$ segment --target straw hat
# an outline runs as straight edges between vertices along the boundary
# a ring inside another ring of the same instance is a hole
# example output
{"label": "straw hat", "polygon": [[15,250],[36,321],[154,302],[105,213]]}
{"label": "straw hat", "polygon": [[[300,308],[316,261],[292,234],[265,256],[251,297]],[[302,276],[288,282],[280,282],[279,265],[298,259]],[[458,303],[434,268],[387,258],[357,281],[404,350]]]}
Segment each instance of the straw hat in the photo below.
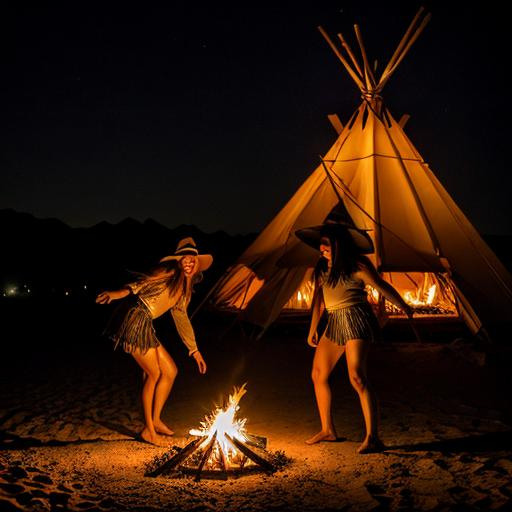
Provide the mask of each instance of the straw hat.
{"label": "straw hat", "polygon": [[325,224],[305,228],[295,231],[296,236],[303,242],[315,249],[319,250],[321,237],[331,235],[335,237],[343,230],[348,230],[356,246],[358,247],[362,254],[374,253],[374,245],[366,230],[360,229],[349,223],[343,221],[333,222],[327,221]]}
{"label": "straw hat", "polygon": [[179,241],[176,249],[173,255],[166,256],[159,261],[163,262],[175,259],[180,259],[185,256],[190,255],[197,257],[199,267],[199,271],[203,271],[208,269],[211,265],[213,261],[212,255],[208,254],[199,254],[195,241],[190,236]]}

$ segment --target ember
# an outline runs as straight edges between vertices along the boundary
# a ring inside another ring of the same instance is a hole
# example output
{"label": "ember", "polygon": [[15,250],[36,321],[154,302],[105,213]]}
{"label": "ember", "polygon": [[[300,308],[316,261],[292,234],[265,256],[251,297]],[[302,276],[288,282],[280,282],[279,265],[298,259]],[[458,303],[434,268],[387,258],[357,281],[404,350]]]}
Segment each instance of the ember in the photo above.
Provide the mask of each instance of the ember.
{"label": "ember", "polygon": [[194,474],[197,481],[203,476],[226,478],[229,473],[239,473],[244,470],[250,471],[261,470],[268,472],[273,472],[288,461],[283,454],[278,453],[274,455],[266,451],[266,438],[249,434],[245,429],[246,419],[237,419],[236,414],[239,409],[239,402],[246,392],[245,383],[241,388],[235,388],[224,407],[218,407],[202,421],[200,429],[191,429],[189,433],[196,438],[182,448],[174,447],[149,465],[145,475],[154,477],[164,473],[175,471],[187,474]]}

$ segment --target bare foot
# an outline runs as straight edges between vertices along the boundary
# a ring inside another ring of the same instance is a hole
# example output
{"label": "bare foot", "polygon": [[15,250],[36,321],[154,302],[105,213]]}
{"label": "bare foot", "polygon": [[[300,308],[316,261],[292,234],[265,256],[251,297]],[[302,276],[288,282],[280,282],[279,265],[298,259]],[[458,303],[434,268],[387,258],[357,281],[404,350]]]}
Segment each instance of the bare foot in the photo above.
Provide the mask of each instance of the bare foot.
{"label": "bare foot", "polygon": [[148,443],[158,446],[166,447],[168,444],[167,440],[162,437],[155,432],[151,433],[147,427],[145,427],[140,434],[140,439]]}
{"label": "bare foot", "polygon": [[327,432],[321,431],[311,438],[305,441],[306,444],[310,445],[315,444],[319,442],[332,441],[336,441],[337,437],[333,432]]}
{"label": "bare foot", "polygon": [[155,430],[158,434],[160,434],[168,436],[172,436],[174,435],[174,431],[173,431],[166,425],[160,420],[154,422],[154,426]]}
{"label": "bare foot", "polygon": [[382,441],[378,438],[366,438],[360,446],[357,451],[360,454],[365,454],[376,453],[384,451],[386,447]]}

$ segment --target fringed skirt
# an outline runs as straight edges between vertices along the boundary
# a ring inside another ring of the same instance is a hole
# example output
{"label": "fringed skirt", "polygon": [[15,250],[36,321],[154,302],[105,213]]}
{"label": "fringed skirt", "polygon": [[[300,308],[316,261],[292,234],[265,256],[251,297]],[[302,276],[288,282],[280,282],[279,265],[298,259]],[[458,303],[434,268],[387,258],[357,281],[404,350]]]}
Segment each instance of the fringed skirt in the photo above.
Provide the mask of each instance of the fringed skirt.
{"label": "fringed skirt", "polygon": [[327,326],[324,335],[338,345],[345,345],[347,341],[354,339],[363,339],[372,342],[379,340],[380,328],[377,319],[369,303],[363,303],[343,308],[327,311]]}
{"label": "fringed skirt", "polygon": [[121,345],[125,352],[132,353],[137,350],[144,354],[151,348],[158,347],[160,343],[156,335],[151,316],[149,311],[143,302],[136,296],[131,295],[121,301],[115,309],[109,322],[103,334],[114,342],[114,349]]}

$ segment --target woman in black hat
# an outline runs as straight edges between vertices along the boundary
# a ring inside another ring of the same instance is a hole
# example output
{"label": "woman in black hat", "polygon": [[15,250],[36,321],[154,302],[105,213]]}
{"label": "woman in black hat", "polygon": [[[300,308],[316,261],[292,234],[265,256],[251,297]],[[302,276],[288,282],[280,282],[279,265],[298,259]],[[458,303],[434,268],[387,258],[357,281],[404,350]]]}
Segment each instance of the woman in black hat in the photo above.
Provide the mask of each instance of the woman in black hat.
{"label": "woman in black hat", "polygon": [[160,416],[164,405],[171,391],[177,372],[176,364],[157,338],[152,320],[170,310],[178,332],[189,353],[195,360],[202,375],[206,372],[207,366],[197,347],[194,332],[186,311],[191,296],[193,284],[201,279],[201,272],[209,268],[213,260],[212,256],[199,254],[193,238],[185,238],[179,242],[175,253],[160,260],[158,266],[146,275],[142,273],[137,281],[115,291],[104,291],[97,296],[96,303],[107,304],[114,300],[123,299],[114,313],[105,331],[106,335],[114,341],[114,349],[120,344],[126,352],[130,353],[144,372],[145,378],[142,394],[145,425],[140,435],[141,439],[155,445],[167,445],[166,440],[160,435],[173,435],[173,431],[163,422]]}
{"label": "woman in black hat", "polygon": [[[367,379],[366,364],[370,344],[378,338],[379,328],[378,322],[368,301],[364,285],[369,284],[411,317],[413,311],[404,301],[396,290],[382,279],[368,258],[362,254],[373,252],[373,244],[367,233],[352,226],[338,223],[329,223],[296,231],[297,236],[307,244],[320,250],[321,257],[315,269],[315,291],[312,307],[312,317],[307,343],[316,348],[312,370],[312,377],[321,423],[321,431],[306,441],[307,445],[325,441],[335,441],[337,437],[331,414],[331,392],[328,380],[336,364],[344,353],[346,357],[350,381],[359,396],[366,428],[365,438],[358,450],[359,453],[371,453],[385,449],[378,432],[378,407],[376,397]],[[317,332],[318,323],[325,309],[327,310],[327,328],[320,338]]]}

